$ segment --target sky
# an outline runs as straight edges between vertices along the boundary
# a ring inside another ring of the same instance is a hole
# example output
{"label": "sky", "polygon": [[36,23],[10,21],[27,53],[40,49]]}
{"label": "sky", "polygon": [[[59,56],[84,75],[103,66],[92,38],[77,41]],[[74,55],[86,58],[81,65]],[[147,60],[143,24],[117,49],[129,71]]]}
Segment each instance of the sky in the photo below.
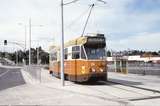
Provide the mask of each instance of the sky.
{"label": "sky", "polygon": [[[80,0],[75,3],[68,5],[64,5],[64,36],[66,41],[79,37],[81,35],[89,10],[89,5],[94,3],[96,4],[92,12],[86,29],[85,34],[90,33],[104,33],[106,37],[107,41],[107,48],[110,50],[124,50],[133,49],[151,51],[156,51],[160,50],[160,0],[104,0],[108,4],[104,4],[95,0]],[[32,47],[42,46],[46,50],[48,50],[48,47],[53,44],[59,44],[61,35],[61,11],[60,4],[61,0],[0,0],[0,50],[3,51],[6,49],[13,51],[21,48],[22,47],[12,44],[13,42],[24,44],[25,38],[25,24],[27,27],[27,47],[28,49],[29,31],[29,20],[31,17],[32,25]],[[3,47],[3,42],[6,38],[10,43],[8,43],[8,46]],[[64,0],[64,4],[71,1],[73,0]]]}

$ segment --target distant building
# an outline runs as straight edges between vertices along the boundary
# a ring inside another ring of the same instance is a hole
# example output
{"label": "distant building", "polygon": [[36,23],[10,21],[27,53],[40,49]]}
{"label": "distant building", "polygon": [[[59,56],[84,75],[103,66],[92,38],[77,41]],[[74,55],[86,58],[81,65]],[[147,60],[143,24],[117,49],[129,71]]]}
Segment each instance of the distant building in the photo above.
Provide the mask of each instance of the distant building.
{"label": "distant building", "polygon": [[[129,63],[130,62],[137,62],[135,61],[143,62],[147,62],[160,63],[160,57],[146,57],[138,55],[135,55],[131,56],[122,56],[122,57],[127,59]],[[114,61],[114,57],[107,57],[107,61],[110,63]]]}

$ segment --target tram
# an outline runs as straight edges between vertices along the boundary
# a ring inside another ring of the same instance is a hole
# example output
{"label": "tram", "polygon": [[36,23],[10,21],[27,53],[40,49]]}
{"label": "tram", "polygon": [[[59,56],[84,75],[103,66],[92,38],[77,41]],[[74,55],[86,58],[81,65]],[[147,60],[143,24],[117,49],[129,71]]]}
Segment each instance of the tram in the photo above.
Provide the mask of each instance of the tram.
{"label": "tram", "polygon": [[[104,34],[97,34],[93,36],[90,35],[81,37],[78,38],[65,43],[64,54],[64,71],[65,79],[76,82],[84,82],[92,80],[96,81],[101,80],[107,80],[107,63],[105,53],[106,44],[106,40],[104,36]],[[60,48],[55,46],[52,46],[50,49],[50,58],[49,73],[52,74],[57,77],[60,77]]]}

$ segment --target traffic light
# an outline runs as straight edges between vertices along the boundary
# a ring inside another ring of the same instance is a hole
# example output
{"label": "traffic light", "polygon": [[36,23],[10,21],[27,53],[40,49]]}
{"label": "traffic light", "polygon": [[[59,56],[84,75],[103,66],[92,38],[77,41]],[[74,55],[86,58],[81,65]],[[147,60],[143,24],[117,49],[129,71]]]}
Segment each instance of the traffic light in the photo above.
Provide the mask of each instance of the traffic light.
{"label": "traffic light", "polygon": [[4,45],[7,45],[7,40],[4,40]]}

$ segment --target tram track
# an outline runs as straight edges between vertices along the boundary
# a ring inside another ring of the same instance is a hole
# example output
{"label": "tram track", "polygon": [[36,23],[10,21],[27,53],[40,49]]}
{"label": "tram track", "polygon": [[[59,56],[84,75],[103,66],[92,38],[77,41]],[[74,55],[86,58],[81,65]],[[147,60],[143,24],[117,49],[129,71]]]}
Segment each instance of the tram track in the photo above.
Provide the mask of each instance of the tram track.
{"label": "tram track", "polygon": [[[160,98],[160,91],[158,90],[151,89],[142,87],[139,87],[132,85],[125,84],[111,81],[108,81],[111,83],[118,84],[122,86],[133,88],[137,89],[137,91],[140,90],[151,92],[154,94],[156,93],[157,95],[152,96],[154,95],[144,95],[143,93],[139,93],[131,90],[126,90],[129,91],[134,92],[138,94],[143,94],[144,96],[137,98],[130,98],[127,100],[132,101],[137,101],[149,99],[156,99]],[[117,87],[115,88],[119,88],[121,89],[123,88]],[[106,83],[106,82],[105,81],[105,83]],[[125,89],[124,88],[124,90],[125,90]]]}
{"label": "tram track", "polygon": [[[73,93],[84,96],[89,97],[91,97],[103,100],[113,101],[127,106],[129,103],[129,105],[133,102],[131,101],[136,101],[148,99],[155,99],[160,98],[160,91],[155,90],[141,87],[139,87],[132,85],[132,86],[125,84],[117,82],[110,81],[104,82],[106,81],[97,81],[97,84],[96,82],[88,83],[72,83],[69,88],[69,86],[68,85],[67,89],[63,88],[59,88],[57,89],[62,90],[68,92]],[[47,87],[55,89],[53,88],[55,87],[48,86]],[[76,89],[74,88],[78,88],[77,87],[82,89]],[[81,90],[83,91],[80,91]]]}
{"label": "tram track", "polygon": [[[101,94],[101,95],[90,94],[82,92],[72,91],[72,89],[70,90],[66,89],[68,90],[62,89],[61,88],[58,90],[62,90],[67,92],[74,93],[84,96],[88,97],[92,97],[104,100],[108,100],[117,102],[123,104],[128,104],[130,100],[131,101],[136,101],[140,100],[149,99],[160,98],[160,93],[157,91],[155,92],[155,90],[145,88],[145,89],[140,87],[132,86],[127,85],[115,82],[109,81],[110,82],[99,81],[101,82],[98,82],[103,84],[102,86],[104,87],[100,87],[101,85],[98,86],[98,84],[95,86],[96,85],[80,84],[76,84],[76,86],[78,86],[89,89],[90,90],[92,90],[92,92],[97,92]],[[113,89],[113,87],[115,91],[118,90],[120,92],[126,93],[126,96],[128,92],[129,93],[140,95],[138,97],[130,96],[129,98],[121,96],[125,94],[119,95],[115,94],[108,90],[105,91],[106,87],[108,89]],[[150,95],[145,94],[145,91],[149,92],[153,95]],[[155,94],[157,95],[153,96],[154,94],[157,93]],[[134,89],[134,90],[131,89],[135,88]],[[51,88],[53,87],[48,87]]]}
{"label": "tram track", "polygon": [[[122,87],[117,87],[115,84],[114,86],[110,86],[112,87],[123,90],[124,91],[133,93],[145,96],[149,96],[147,95],[142,94],[144,93],[140,93],[136,91],[132,90]],[[112,85],[114,83],[107,82],[103,82],[107,85]],[[121,86],[125,86],[123,85],[119,84]],[[127,85],[127,87],[128,87],[128,86]]]}
{"label": "tram track", "polygon": [[[57,88],[51,87],[45,85],[45,87],[49,88],[50,89],[57,89],[55,90],[63,91],[76,94],[83,96],[88,97],[96,98],[102,100],[106,100],[110,101],[117,102],[122,105],[127,106],[127,104],[129,104],[127,101],[121,100],[114,97],[115,98],[106,97],[98,95],[92,94],[82,93],[70,90],[66,90],[61,88]],[[113,96],[113,95],[112,94],[112,96]]]}
{"label": "tram track", "polygon": [[[107,92],[105,92],[102,88],[100,91],[99,87],[84,86],[94,91],[104,94],[108,96],[111,96],[111,98],[115,98],[117,100],[121,100],[126,102],[129,101],[127,102],[132,101],[136,101],[140,100],[151,99],[160,98],[160,94],[157,90],[155,93],[155,90],[149,89],[146,88],[146,89],[139,87],[130,86],[119,83],[111,82],[105,82],[103,81],[101,82],[105,84],[103,85],[109,85],[116,84],[112,86],[109,86],[111,90],[113,87],[116,91],[116,89],[122,91],[120,92],[125,91],[126,91],[126,95],[128,93],[132,93],[138,95],[136,94],[140,95],[137,97],[133,97],[135,96],[127,98],[125,96],[125,98],[121,95],[116,96],[111,93]],[[145,94],[146,91],[152,93],[149,95]],[[116,86],[119,85],[120,85],[120,87]],[[134,88],[134,90],[130,90],[132,89]],[[105,90],[105,87],[104,88]]]}
{"label": "tram track", "polygon": [[111,81],[107,81],[114,84],[119,84],[125,86],[139,89],[152,92],[155,93],[159,93],[160,95],[160,91],[158,90],[148,88],[140,87],[132,85],[122,83]]}
{"label": "tram track", "polygon": [[[44,83],[44,87],[51,89],[55,89],[59,91],[63,91],[79,95],[87,97],[97,98],[98,99],[102,100],[106,101],[104,100],[116,102],[120,104],[121,105],[128,106],[129,102],[128,102],[125,100],[123,100],[116,96],[106,92],[104,92],[100,90],[96,90],[91,88],[87,86],[85,86],[81,84],[73,83],[73,85],[71,84],[72,85],[68,84],[70,85],[69,89],[63,88],[64,87],[60,88],[62,87],[58,88],[53,86],[45,85]],[[84,90],[88,90],[87,89],[91,91],[92,92],[94,93],[82,92],[78,90],[74,90],[76,89],[71,87],[74,86],[72,87],[77,86],[79,88],[83,88]],[[98,94],[95,92],[99,92]]]}

